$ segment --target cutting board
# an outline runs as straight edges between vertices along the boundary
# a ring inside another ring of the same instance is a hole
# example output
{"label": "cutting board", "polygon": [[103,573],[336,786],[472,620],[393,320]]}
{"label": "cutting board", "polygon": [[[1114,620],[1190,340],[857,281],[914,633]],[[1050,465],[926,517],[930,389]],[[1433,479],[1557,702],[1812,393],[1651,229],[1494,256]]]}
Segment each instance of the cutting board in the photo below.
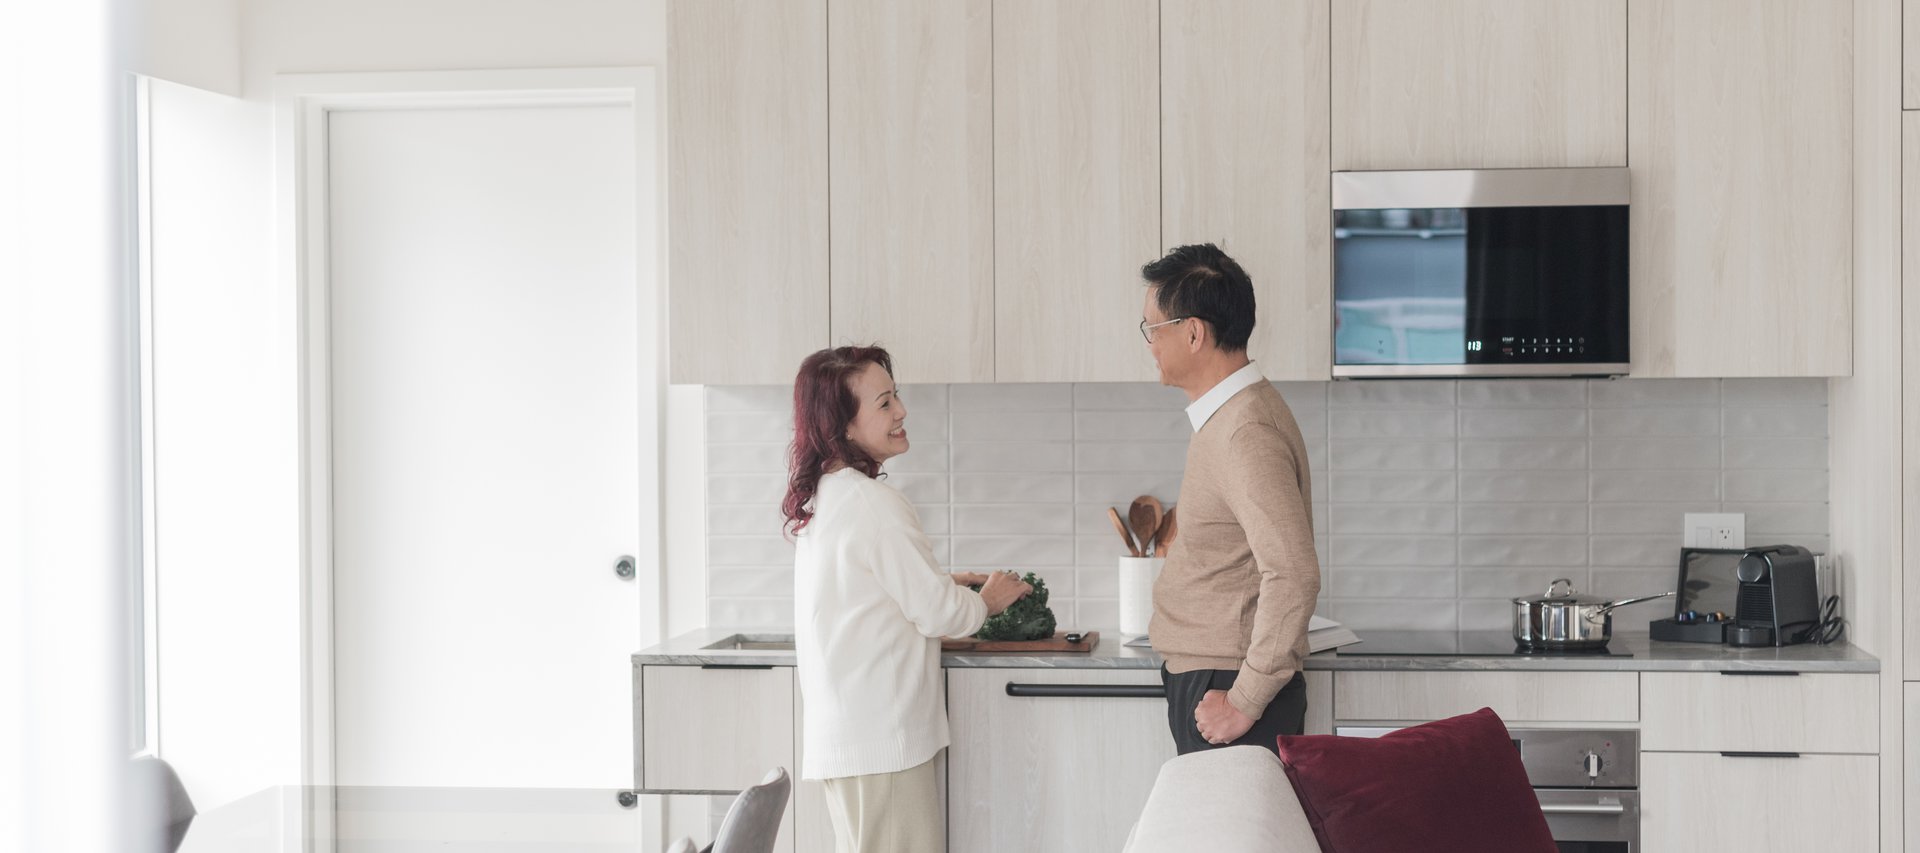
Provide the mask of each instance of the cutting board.
{"label": "cutting board", "polygon": [[1065,638],[1066,632],[1056,632],[1052,638],[1026,641],[984,640],[972,638],[946,638],[942,640],[942,651],[965,653],[1088,653],[1097,645],[1099,638],[1098,631],[1091,631],[1077,643],[1069,643]]}

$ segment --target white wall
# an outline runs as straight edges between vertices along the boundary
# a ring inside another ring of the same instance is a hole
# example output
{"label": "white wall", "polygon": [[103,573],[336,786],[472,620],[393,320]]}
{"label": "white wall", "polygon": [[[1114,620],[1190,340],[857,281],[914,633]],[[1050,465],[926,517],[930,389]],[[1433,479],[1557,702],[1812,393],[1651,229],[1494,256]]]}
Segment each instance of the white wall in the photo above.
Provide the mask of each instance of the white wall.
{"label": "white wall", "polygon": [[270,786],[297,781],[300,752],[298,496],[294,465],[298,437],[292,417],[296,352],[279,330],[292,328],[292,301],[266,284],[267,244],[253,233],[270,212],[251,176],[267,167],[267,152],[252,142],[253,109],[235,98],[154,80],[150,85],[150,193],[156,532],[159,754],[173,764],[202,810]]}
{"label": "white wall", "polygon": [[128,4],[129,26],[128,63],[133,72],[219,93],[237,95],[240,91],[240,0],[145,0]]}
{"label": "white wall", "polygon": [[126,270],[122,227],[126,221],[122,114],[114,109],[125,82],[111,32],[117,5],[109,0],[68,0],[55,3],[0,3],[0,177],[0,850],[122,851],[147,849],[133,839],[116,839],[116,817],[135,806],[114,789],[126,751],[127,716],[125,580],[138,563],[135,380],[130,335],[137,312]]}

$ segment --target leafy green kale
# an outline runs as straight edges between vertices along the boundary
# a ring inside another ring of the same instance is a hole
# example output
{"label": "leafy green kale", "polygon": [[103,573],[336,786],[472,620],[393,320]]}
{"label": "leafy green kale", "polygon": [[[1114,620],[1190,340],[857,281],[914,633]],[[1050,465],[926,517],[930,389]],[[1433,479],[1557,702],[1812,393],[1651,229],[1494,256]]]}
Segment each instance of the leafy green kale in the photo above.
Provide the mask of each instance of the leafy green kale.
{"label": "leafy green kale", "polygon": [[[1032,592],[996,615],[989,617],[974,637],[983,640],[1005,640],[1020,641],[1052,638],[1055,632],[1056,622],[1053,612],[1047,607],[1048,593],[1044,580],[1029,571],[1022,579],[1032,586]],[[970,585],[977,592],[981,585]]]}

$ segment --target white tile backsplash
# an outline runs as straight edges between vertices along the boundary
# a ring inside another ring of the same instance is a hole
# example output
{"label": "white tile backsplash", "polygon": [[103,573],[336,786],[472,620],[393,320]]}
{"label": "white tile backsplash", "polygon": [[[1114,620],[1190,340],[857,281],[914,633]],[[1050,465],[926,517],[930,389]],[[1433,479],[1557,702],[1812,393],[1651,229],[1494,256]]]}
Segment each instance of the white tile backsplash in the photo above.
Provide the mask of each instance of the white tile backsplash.
{"label": "white tile backsplash", "polygon": [[1671,407],[1639,409],[1597,409],[1592,411],[1592,436],[1622,436],[1638,438],[1652,436],[1718,436],[1720,408]]}
{"label": "white tile backsplash", "polygon": [[[1684,512],[1745,512],[1749,543],[1791,542],[1822,551],[1829,545],[1827,387],[1823,380],[1511,380],[1276,383],[1300,424],[1312,468],[1317,544],[1323,564],[1322,612],[1360,629],[1506,629],[1513,596],[1537,592],[1556,576],[1603,595],[1640,595],[1671,587]],[[1047,580],[1056,614],[1064,626],[1111,630],[1117,622],[1116,558],[1124,550],[1105,513],[1144,492],[1176,505],[1190,427],[1183,393],[1155,384],[910,385],[902,388],[914,450],[888,465],[889,481],[913,499],[939,558],[952,570],[1029,569]],[[791,548],[778,531],[791,400],[786,386],[707,388],[708,620],[715,626],[774,629],[792,626]],[[1653,617],[1670,604],[1656,602],[1620,612],[1618,626]]]}
{"label": "white tile backsplash", "polygon": [[1723,457],[1725,466],[1731,469],[1803,469],[1817,472],[1810,476],[1821,476],[1820,472],[1826,471],[1829,463],[1829,448],[1826,438],[1728,438],[1723,439]]}

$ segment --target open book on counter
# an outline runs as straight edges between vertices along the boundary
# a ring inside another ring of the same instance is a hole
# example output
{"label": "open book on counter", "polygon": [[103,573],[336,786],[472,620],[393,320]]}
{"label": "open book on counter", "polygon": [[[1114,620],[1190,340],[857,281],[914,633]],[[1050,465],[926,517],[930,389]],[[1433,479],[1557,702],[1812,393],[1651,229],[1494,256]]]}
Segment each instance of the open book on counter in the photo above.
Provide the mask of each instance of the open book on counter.
{"label": "open book on counter", "polygon": [[[1335,621],[1316,614],[1310,619],[1308,639],[1311,654],[1362,641],[1351,629]],[[1124,645],[1135,647],[1152,647],[1149,635],[1141,635],[1126,641]]]}

